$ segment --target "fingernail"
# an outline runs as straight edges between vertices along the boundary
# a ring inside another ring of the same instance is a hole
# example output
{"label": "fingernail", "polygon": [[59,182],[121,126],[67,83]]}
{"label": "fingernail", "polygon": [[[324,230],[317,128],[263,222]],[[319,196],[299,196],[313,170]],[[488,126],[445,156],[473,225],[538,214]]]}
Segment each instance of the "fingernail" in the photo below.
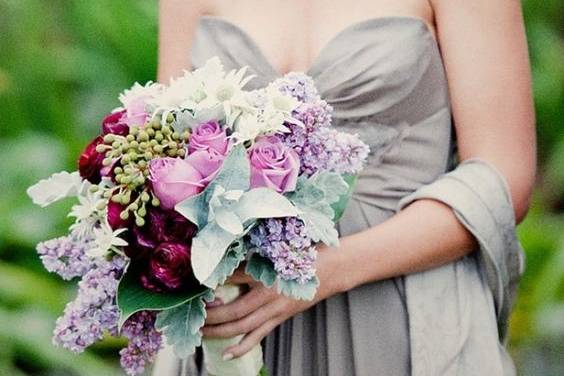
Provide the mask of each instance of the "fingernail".
{"label": "fingernail", "polygon": [[225,353],[227,354],[224,354],[222,359],[225,361],[227,361],[233,359],[234,355],[230,353]]}
{"label": "fingernail", "polygon": [[207,303],[206,302],[206,307],[209,308],[217,307],[218,306],[223,305],[223,301],[219,298],[217,298],[212,301]]}

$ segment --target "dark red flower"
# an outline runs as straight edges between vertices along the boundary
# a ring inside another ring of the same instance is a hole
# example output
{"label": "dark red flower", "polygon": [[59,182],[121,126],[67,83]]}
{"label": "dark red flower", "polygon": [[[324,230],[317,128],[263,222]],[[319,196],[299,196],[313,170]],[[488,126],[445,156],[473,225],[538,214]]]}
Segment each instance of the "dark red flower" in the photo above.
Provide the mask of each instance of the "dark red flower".
{"label": "dark red flower", "polygon": [[136,260],[145,259],[152,254],[159,244],[166,242],[180,243],[190,246],[192,238],[196,233],[197,229],[195,225],[174,210],[166,210],[158,207],[156,208],[149,208],[145,218],[146,223],[143,227],[132,226],[132,231],[128,231],[128,241],[129,245],[125,251],[127,256]]}
{"label": "dark red flower", "polygon": [[103,119],[102,124],[102,132],[104,135],[109,134],[114,134],[124,136],[129,133],[129,127],[125,121],[126,110],[123,110],[115,112],[109,114]]}
{"label": "dark red flower", "polygon": [[89,181],[94,184],[100,183],[101,178],[101,174],[100,172],[104,166],[103,167],[104,154],[96,152],[96,146],[103,143],[103,140],[102,136],[98,136],[87,145],[85,149],[80,156],[78,162],[78,166],[79,172],[81,177]]}
{"label": "dark red flower", "polygon": [[167,210],[159,208],[149,210],[148,215],[148,222],[152,236],[159,242],[174,242],[191,243],[191,238],[196,234],[196,226],[174,210]]}
{"label": "dark red flower", "polygon": [[191,253],[190,247],[181,243],[172,243],[166,242],[159,245],[156,250],[152,254],[148,264],[148,270],[141,274],[141,282],[144,288],[157,292],[178,290],[195,283],[190,261]]}
{"label": "dark red flower", "polygon": [[107,215],[108,223],[113,230],[120,228],[124,228],[129,226],[130,220],[125,220],[121,219],[120,215],[122,211],[127,207],[123,205],[113,202],[110,198],[107,208]]}

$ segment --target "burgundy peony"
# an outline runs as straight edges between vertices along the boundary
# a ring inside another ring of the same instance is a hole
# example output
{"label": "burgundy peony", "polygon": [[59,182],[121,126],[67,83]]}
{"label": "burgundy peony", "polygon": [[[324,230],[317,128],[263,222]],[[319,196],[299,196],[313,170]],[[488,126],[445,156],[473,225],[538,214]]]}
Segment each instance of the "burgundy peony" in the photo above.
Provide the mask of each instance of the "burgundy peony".
{"label": "burgundy peony", "polygon": [[249,151],[249,156],[251,164],[251,187],[268,187],[280,193],[287,192],[295,190],[300,166],[299,158],[296,152],[283,144],[277,136],[260,137]]}
{"label": "burgundy peony", "polygon": [[129,127],[126,121],[126,110],[121,110],[109,114],[103,119],[102,124],[102,132],[104,135],[109,134],[114,134],[124,136],[129,133]]}
{"label": "burgundy peony", "polygon": [[198,150],[208,151],[212,151],[221,155],[226,155],[229,147],[229,140],[226,133],[226,130],[221,127],[217,121],[208,121],[210,122],[203,123],[197,126],[193,131],[190,137],[188,149],[189,153],[192,153]]}
{"label": "burgundy peony", "polygon": [[98,136],[87,145],[85,149],[80,156],[78,162],[78,166],[79,172],[81,177],[89,181],[94,184],[100,183],[101,178],[101,171],[103,167],[104,154],[96,152],[96,146],[104,142],[102,136]]}
{"label": "burgundy peony", "polygon": [[108,223],[113,230],[127,227],[130,221],[121,219],[120,215],[122,211],[126,209],[126,206],[114,202],[110,199],[107,206],[107,217]]}
{"label": "burgundy peony", "polygon": [[153,238],[160,242],[180,242],[189,243],[197,230],[196,226],[177,212],[173,210],[164,210],[157,208],[149,210],[147,218],[149,227],[148,230]]}
{"label": "burgundy peony", "polygon": [[127,256],[133,259],[140,259],[147,258],[161,242],[175,242],[187,244],[191,244],[191,240],[197,230],[195,225],[174,210],[165,210],[160,207],[149,209],[145,218],[147,223],[142,227],[133,226],[132,231],[128,233],[128,241],[129,245],[126,249]]}
{"label": "burgundy peony", "polygon": [[194,283],[195,279],[193,276],[190,259],[190,247],[181,243],[164,242],[153,253],[150,258],[148,270],[141,275],[141,282],[144,288],[158,292],[165,291],[178,290]]}

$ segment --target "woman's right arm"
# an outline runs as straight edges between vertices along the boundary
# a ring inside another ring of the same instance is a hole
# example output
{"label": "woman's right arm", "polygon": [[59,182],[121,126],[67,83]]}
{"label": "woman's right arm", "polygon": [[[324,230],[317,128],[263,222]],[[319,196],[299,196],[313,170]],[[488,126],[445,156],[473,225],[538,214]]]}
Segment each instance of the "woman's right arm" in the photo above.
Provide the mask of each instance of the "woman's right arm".
{"label": "woman's right arm", "polygon": [[205,1],[201,0],[159,0],[159,40],[157,81],[165,84],[169,83],[170,78],[177,77],[182,74],[183,70],[191,69],[190,62],[190,47],[199,18],[205,11]]}

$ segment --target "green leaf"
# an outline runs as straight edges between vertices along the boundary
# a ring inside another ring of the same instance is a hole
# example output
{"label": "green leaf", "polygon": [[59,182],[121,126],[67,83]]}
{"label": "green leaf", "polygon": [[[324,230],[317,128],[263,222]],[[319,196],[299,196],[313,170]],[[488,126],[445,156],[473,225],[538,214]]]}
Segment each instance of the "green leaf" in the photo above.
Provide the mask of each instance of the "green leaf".
{"label": "green leaf", "polygon": [[176,205],[175,210],[194,223],[200,228],[204,227],[208,221],[209,203],[217,185],[223,187],[225,191],[238,190],[248,191],[250,184],[250,166],[245,149],[243,145],[236,145],[229,153],[223,163],[217,175],[200,194],[189,198]]}
{"label": "green leaf", "polygon": [[211,290],[207,290],[207,292],[179,306],[160,312],[157,316],[155,327],[163,333],[167,340],[167,343],[173,347],[175,353],[179,358],[183,359],[194,353],[196,347],[201,345],[201,337],[200,330],[203,326],[206,318],[205,301],[209,301],[213,300],[214,295]]}
{"label": "green leaf", "polygon": [[150,291],[142,287],[139,280],[139,273],[132,268],[129,268],[121,279],[119,283],[117,294],[117,304],[120,310],[119,328],[132,315],[137,312],[144,310],[167,310],[181,305],[204,295],[210,290],[204,286],[199,286],[194,288],[189,291],[158,293]]}
{"label": "green leaf", "polygon": [[267,218],[275,218],[296,216],[298,212],[297,208],[285,197],[279,193],[269,188],[255,188],[243,194],[236,206],[235,209],[242,222],[244,223],[252,219]]}
{"label": "green leaf", "polygon": [[315,296],[315,294],[319,285],[319,281],[316,276],[302,285],[296,281],[292,280],[285,280],[278,277],[277,284],[277,290],[278,292],[295,299],[308,300],[312,300]]}
{"label": "green leaf", "polygon": [[323,171],[317,173],[311,177],[311,184],[315,185],[319,189],[323,190],[325,197],[325,201],[330,204],[337,202],[341,197],[341,196],[347,192],[349,188],[348,183],[343,176],[337,173],[331,172],[327,172]]}
{"label": "green leaf", "polygon": [[337,246],[339,243],[337,230],[335,229],[335,225],[331,218],[321,211],[313,207],[304,207],[299,209],[303,211],[299,214],[299,218],[303,220],[313,241],[317,242],[321,241],[329,246]]}
{"label": "green leaf", "polygon": [[227,249],[238,237],[222,228],[215,222],[211,222],[200,231],[197,236],[193,238],[191,252],[192,253],[191,260],[193,271],[196,278],[201,282],[205,284],[224,256]]}
{"label": "green leaf", "polygon": [[350,189],[349,185],[341,175],[331,172],[320,172],[307,179],[300,179],[297,190],[288,197],[300,211],[298,217],[304,221],[312,237],[315,242],[321,241],[326,244],[332,246],[338,245],[338,233],[335,228],[334,223],[334,219],[340,217],[344,208],[337,206],[339,213],[336,213],[332,205],[333,203],[343,201],[342,205],[346,205],[347,193]]}
{"label": "green leaf", "polygon": [[277,274],[274,269],[272,262],[268,259],[256,253],[254,253],[247,262],[246,266],[245,273],[250,275],[252,277],[257,281],[262,282],[265,286],[269,287],[273,286],[277,276]]}
{"label": "green leaf", "polygon": [[335,223],[339,221],[343,214],[346,208],[354,190],[358,177],[357,175],[344,175],[343,178],[346,183],[348,187],[347,191],[339,197],[338,201],[335,202],[331,205],[334,211],[334,216],[333,220]]}
{"label": "green leaf", "polygon": [[207,287],[208,286],[215,289],[218,285],[222,285],[230,275],[232,275],[234,271],[245,258],[245,250],[242,242],[235,242],[226,253],[223,258],[217,266],[212,273],[204,283]]}

